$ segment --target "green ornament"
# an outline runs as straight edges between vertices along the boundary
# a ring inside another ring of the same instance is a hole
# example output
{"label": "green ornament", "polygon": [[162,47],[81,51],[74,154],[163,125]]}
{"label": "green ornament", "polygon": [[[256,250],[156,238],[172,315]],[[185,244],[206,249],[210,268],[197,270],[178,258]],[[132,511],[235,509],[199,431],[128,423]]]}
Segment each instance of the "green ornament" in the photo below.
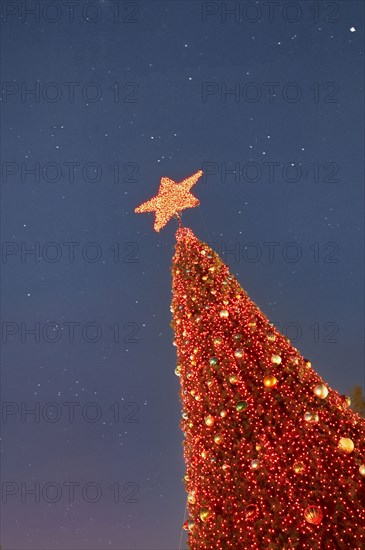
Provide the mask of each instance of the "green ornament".
{"label": "green ornament", "polygon": [[238,401],[240,402],[237,402],[236,406],[236,410],[240,412],[241,411],[246,409],[248,405],[247,402],[242,401]]}
{"label": "green ornament", "polygon": [[213,366],[217,366],[219,363],[219,361],[217,357],[211,357],[209,361],[210,365]]}

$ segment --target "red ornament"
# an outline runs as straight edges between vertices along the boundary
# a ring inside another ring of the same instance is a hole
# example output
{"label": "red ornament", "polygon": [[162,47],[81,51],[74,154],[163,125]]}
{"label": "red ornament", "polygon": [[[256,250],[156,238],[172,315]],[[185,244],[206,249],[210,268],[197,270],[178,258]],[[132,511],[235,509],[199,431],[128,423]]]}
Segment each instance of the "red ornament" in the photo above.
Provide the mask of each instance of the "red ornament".
{"label": "red ornament", "polygon": [[320,507],[315,505],[311,505],[306,508],[304,512],[304,516],[306,521],[311,524],[315,525],[319,525],[322,521],[323,517],[323,515],[322,511]]}

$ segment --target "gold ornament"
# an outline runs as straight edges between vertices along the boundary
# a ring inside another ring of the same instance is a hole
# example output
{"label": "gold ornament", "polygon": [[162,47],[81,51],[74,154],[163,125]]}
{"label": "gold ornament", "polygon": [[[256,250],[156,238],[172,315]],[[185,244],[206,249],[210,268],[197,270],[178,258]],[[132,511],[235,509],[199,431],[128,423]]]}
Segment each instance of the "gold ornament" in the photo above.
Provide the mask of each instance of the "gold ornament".
{"label": "gold ornament", "polygon": [[347,454],[348,454],[352,453],[354,449],[354,445],[353,441],[349,438],[341,438],[339,441],[338,446],[341,451]]}
{"label": "gold ornament", "polygon": [[207,453],[204,451],[201,452],[201,456],[204,460],[207,456]]}
{"label": "gold ornament", "polygon": [[306,521],[311,524],[316,525],[320,524],[323,518],[323,514],[321,508],[317,506],[313,505],[307,507],[304,512],[304,516]]}
{"label": "gold ornament", "polygon": [[349,396],[343,395],[341,397],[342,404],[347,407],[350,407],[351,403],[351,400]]}
{"label": "gold ornament", "polygon": [[209,416],[206,416],[204,420],[205,420],[205,424],[209,427],[212,427],[214,425],[215,421],[214,417],[211,415],[207,415]]}
{"label": "gold ornament", "polygon": [[260,444],[256,444],[255,447],[256,451],[259,451],[257,452],[261,451],[262,447],[262,445]]}
{"label": "gold ornament", "polygon": [[222,318],[228,318],[229,316],[229,312],[226,310],[222,310],[219,312],[219,316]]}
{"label": "gold ornament", "polygon": [[256,321],[252,321],[248,322],[248,327],[252,329],[255,329],[257,325],[256,326]]}
{"label": "gold ornament", "polygon": [[193,532],[194,528],[195,528],[195,524],[193,520],[189,520],[188,524],[188,528],[189,532]]}
{"label": "gold ornament", "polygon": [[209,509],[210,508],[205,507],[200,510],[200,519],[204,522],[205,522],[211,517],[212,513]]}
{"label": "gold ornament", "polygon": [[299,462],[299,461],[294,463],[293,468],[295,473],[301,473],[305,468],[305,466],[303,462]]}
{"label": "gold ornament", "polygon": [[359,468],[359,472],[361,476],[365,477],[365,464],[361,464]]}
{"label": "gold ornament", "polygon": [[227,412],[226,410],[222,410],[220,413],[220,417],[223,418],[225,418],[227,416]]}
{"label": "gold ornament", "polygon": [[266,337],[269,342],[273,342],[277,339],[276,338],[275,334],[271,333],[268,333],[266,336]]}
{"label": "gold ornament", "polygon": [[277,386],[278,381],[276,377],[272,375],[268,375],[264,378],[263,383],[266,388],[273,388]]}
{"label": "gold ornament", "polygon": [[317,423],[319,420],[319,416],[317,412],[313,411],[307,411],[304,415],[304,420],[309,423]]}
{"label": "gold ornament", "polygon": [[231,375],[229,378],[229,382],[233,385],[237,384],[238,382],[238,377],[235,375]]}
{"label": "gold ornament", "polygon": [[312,367],[311,361],[307,360],[309,359],[304,359],[305,363],[305,365],[308,369]]}
{"label": "gold ornament", "polygon": [[195,493],[193,492],[189,492],[188,495],[188,502],[191,504],[195,504],[196,502]]}
{"label": "gold ornament", "polygon": [[181,377],[181,367],[179,364],[175,369],[175,375],[179,377],[180,375]]}
{"label": "gold ornament", "polygon": [[216,337],[218,338],[215,338],[213,342],[215,346],[216,345],[221,345],[223,341],[224,340],[220,337]]}
{"label": "gold ornament", "polygon": [[277,365],[281,364],[282,360],[281,356],[276,354],[275,354],[271,356],[271,361],[272,363]]}
{"label": "gold ornament", "polygon": [[225,471],[225,472],[229,470],[230,468],[229,464],[223,464],[222,467],[223,471]]}
{"label": "gold ornament", "polygon": [[214,435],[214,442],[217,444],[221,444],[223,441],[223,435],[220,433],[218,433]]}
{"label": "gold ornament", "polygon": [[253,469],[257,469],[259,465],[259,460],[257,459],[253,459],[255,460],[252,460],[251,464],[251,468]]}
{"label": "gold ornament", "polygon": [[233,338],[236,342],[238,342],[242,340],[242,334],[238,333],[234,335]]}
{"label": "gold ornament", "polygon": [[239,349],[234,352],[234,354],[235,358],[239,359],[243,357],[244,353],[242,349]]}
{"label": "gold ornament", "polygon": [[325,399],[328,395],[328,388],[323,384],[319,384],[314,387],[313,391],[316,396],[321,399]]}

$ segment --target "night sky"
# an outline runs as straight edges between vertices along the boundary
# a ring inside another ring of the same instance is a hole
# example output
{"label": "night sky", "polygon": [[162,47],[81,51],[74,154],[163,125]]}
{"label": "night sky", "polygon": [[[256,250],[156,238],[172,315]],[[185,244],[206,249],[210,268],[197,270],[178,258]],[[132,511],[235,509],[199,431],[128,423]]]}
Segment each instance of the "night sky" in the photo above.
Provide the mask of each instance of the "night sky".
{"label": "night sky", "polygon": [[362,1],[206,2],[182,0],[66,2],[2,1],[1,37],[2,122],[1,126],[2,200],[2,526],[1,543],[4,550],[178,550],[185,507],[179,379],[175,375],[176,355],[170,323],[171,272],[176,220],[172,220],[159,234],[153,231],[154,214],[134,215],[134,208],[156,194],[162,175],[178,182],[201,168],[206,174],[192,190],[202,205],[184,212],[183,220],[201,240],[212,244],[252,298],[334,389],[347,394],[355,384],[364,385],[363,266],[363,50],[364,5]]}

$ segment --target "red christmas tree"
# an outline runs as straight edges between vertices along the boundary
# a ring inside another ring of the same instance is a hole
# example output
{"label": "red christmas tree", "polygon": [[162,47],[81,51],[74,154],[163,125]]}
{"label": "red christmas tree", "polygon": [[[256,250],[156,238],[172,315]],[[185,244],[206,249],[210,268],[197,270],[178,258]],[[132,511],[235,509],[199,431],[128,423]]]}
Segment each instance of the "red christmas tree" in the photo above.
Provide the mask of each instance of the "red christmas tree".
{"label": "red christmas tree", "polygon": [[[176,373],[181,379],[182,427],[185,435],[184,452],[187,470],[185,478],[190,516],[186,523],[189,534],[189,547],[194,550],[343,549],[359,550],[365,548],[365,420],[349,409],[349,399],[330,388],[285,336],[281,335],[242,289],[227,267],[210,247],[196,238],[191,229],[179,228],[176,235],[177,241],[172,267],[173,283],[172,313],[178,357]],[[163,197],[164,206],[169,197],[166,193]]]}

